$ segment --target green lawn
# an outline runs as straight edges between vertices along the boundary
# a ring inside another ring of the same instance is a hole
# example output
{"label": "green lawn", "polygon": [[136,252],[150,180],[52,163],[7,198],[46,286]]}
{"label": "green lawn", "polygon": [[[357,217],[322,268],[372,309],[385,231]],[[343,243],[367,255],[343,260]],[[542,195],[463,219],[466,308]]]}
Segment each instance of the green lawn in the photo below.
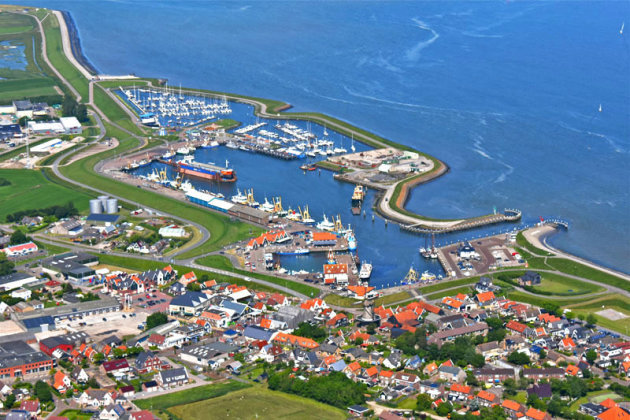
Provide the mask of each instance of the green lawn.
{"label": "green lawn", "polygon": [[68,420],[90,420],[92,416],[91,414],[81,414],[81,410],[77,410],[69,409],[70,410],[65,410],[59,414],[62,416],[64,416],[68,418]]}
{"label": "green lawn", "polygon": [[97,85],[95,86],[93,91],[95,104],[102,112],[106,114],[111,121],[119,125],[137,135],[142,135],[144,134],[140,128],[134,124],[129,116],[101,87]]}
{"label": "green lawn", "polygon": [[284,286],[303,294],[307,296],[311,296],[316,297],[319,293],[319,289],[302,282],[298,282],[276,277],[269,275],[238,269],[233,267],[230,261],[227,257],[219,255],[210,255],[195,261],[199,264],[210,267],[217,268],[245,275],[276,284],[280,286]]}
{"label": "green lawn", "polygon": [[433,284],[422,287],[418,290],[423,294],[428,294],[443,290],[449,288],[459,286],[470,285],[476,283],[479,279],[479,277],[473,277],[469,278],[465,278],[457,280],[449,281],[443,281]]}
{"label": "green lawn", "polygon": [[337,306],[350,308],[355,307],[359,307],[361,301],[347,297],[339,295],[332,293],[325,296],[324,301],[328,304]]}
{"label": "green lawn", "polygon": [[614,399],[619,397],[617,394],[609,392],[608,390],[599,390],[601,391],[596,391],[588,393],[587,395],[578,399],[573,403],[571,405],[569,409],[574,412],[578,410],[581,405],[590,402],[599,403],[604,400],[608,398]]}
{"label": "green lawn", "polygon": [[347,418],[345,411],[308,399],[265,389],[261,387],[256,387],[231,393],[214,399],[201,401],[195,403],[171,407],[168,411],[179,418],[188,420],[237,419],[262,419],[266,418],[281,419],[295,419],[342,420]]}
{"label": "green lawn", "polygon": [[0,13],[0,34],[6,34],[24,32],[34,29],[34,21],[27,16],[20,14],[8,13],[2,12],[4,13]]}
{"label": "green lawn", "polygon": [[5,221],[6,216],[11,213],[22,210],[33,209],[65,204],[70,201],[74,202],[75,206],[79,211],[83,211],[87,209],[91,197],[83,193],[74,191],[70,189],[56,184],[46,179],[41,172],[32,170],[16,169],[0,169],[0,178],[4,178],[10,181],[11,185],[0,187],[0,221]]}
{"label": "green lawn", "polygon": [[35,97],[57,95],[57,91],[54,89],[55,83],[52,79],[46,78],[39,77],[35,78],[12,80],[0,80],[0,100],[16,100]]}
{"label": "green lawn", "polygon": [[[619,295],[605,295],[606,297],[599,299],[579,303],[569,304],[564,307],[569,308],[574,314],[587,316],[592,313],[596,316],[598,325],[618,332],[626,334],[630,333],[630,297]],[[595,313],[605,309],[613,309],[622,313],[629,317],[617,320],[612,320]]]}
{"label": "green lawn", "polygon": [[584,265],[580,263],[562,258],[549,258],[547,261],[547,265],[559,271],[595,281],[620,288],[626,291],[630,292],[630,283],[624,279],[601,271]]}
{"label": "green lawn", "polygon": [[381,297],[375,299],[374,303],[376,307],[383,305],[389,305],[394,303],[408,300],[412,296],[406,291],[402,291],[395,293]]}
{"label": "green lawn", "polygon": [[470,294],[471,292],[471,286],[463,286],[459,287],[449,290],[444,290],[424,296],[428,300],[439,299],[448,296],[453,296],[459,293]]}
{"label": "green lawn", "polygon": [[229,381],[220,383],[204,385],[177,392],[172,393],[145,399],[135,400],[134,402],[140,409],[163,410],[175,406],[185,404],[190,404],[195,402],[214,398],[239,390],[250,387],[251,385],[235,381]]}
{"label": "green lawn", "polygon": [[534,289],[542,292],[560,296],[565,295],[577,295],[594,293],[604,291],[604,287],[580,281],[559,275],[548,273],[542,273],[541,285],[534,286]]}

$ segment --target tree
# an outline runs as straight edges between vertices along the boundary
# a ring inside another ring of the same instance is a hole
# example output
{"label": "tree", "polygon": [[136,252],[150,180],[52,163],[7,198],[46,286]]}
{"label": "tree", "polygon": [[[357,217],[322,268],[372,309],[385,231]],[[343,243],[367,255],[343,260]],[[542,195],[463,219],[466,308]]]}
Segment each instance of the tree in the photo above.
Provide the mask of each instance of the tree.
{"label": "tree", "polygon": [[450,413],[451,413],[453,408],[451,404],[447,402],[444,402],[438,406],[436,410],[436,413],[440,416],[445,417]]}
{"label": "tree", "polygon": [[40,380],[35,385],[35,394],[37,398],[38,398],[40,402],[48,402],[53,400],[52,394],[50,388],[50,386],[46,383]]}
{"label": "tree", "polygon": [[417,402],[416,409],[420,411],[426,411],[430,409],[432,405],[432,401],[431,397],[427,394],[421,393],[417,398]]}
{"label": "tree", "polygon": [[366,327],[366,330],[367,334],[371,334],[369,335],[375,334],[376,330],[375,329],[375,325],[371,323]]}
{"label": "tree", "polygon": [[473,371],[467,370],[469,371],[466,371],[467,378],[466,379],[466,383],[470,386],[477,386],[480,384],[479,383]]}
{"label": "tree", "polygon": [[104,354],[99,352],[94,355],[93,360],[94,363],[99,363],[103,361],[104,359]]}
{"label": "tree", "polygon": [[530,363],[530,359],[528,355],[527,354],[516,351],[515,351],[508,356],[508,362],[519,365],[525,365]]}
{"label": "tree", "polygon": [[485,320],[485,321],[490,328],[493,329],[498,329],[503,327],[503,321],[499,318],[494,317],[490,317]]}
{"label": "tree", "polygon": [[588,363],[592,365],[594,363],[598,356],[598,355],[596,351],[597,350],[591,349],[587,351],[585,356],[588,362]]}
{"label": "tree", "polygon": [[10,238],[10,240],[9,244],[12,245],[22,244],[28,242],[29,240],[25,234],[20,230],[18,229],[13,232]]}
{"label": "tree", "polygon": [[597,322],[597,318],[593,313],[589,313],[587,317],[586,316],[586,321],[588,325],[595,325]]}
{"label": "tree", "polygon": [[88,380],[87,385],[91,388],[96,389],[100,388],[100,384],[98,382],[95,377],[92,377]]}
{"label": "tree", "polygon": [[306,322],[303,322],[298,325],[298,328],[292,333],[295,335],[307,338],[310,338],[316,341],[320,342],[327,337],[327,333],[325,329],[311,324]]}
{"label": "tree", "polygon": [[65,396],[66,398],[70,398],[73,397],[74,393],[73,388],[70,388],[66,391]]}
{"label": "tree", "polygon": [[14,267],[14,263],[11,261],[9,261],[5,253],[4,252],[0,252],[0,276],[6,275],[11,273],[12,272]]}
{"label": "tree", "polygon": [[26,127],[30,117],[24,116],[18,120],[19,125],[23,128]]}
{"label": "tree", "polygon": [[3,404],[5,409],[11,409],[15,403],[16,399],[15,395],[11,394],[9,394],[4,401],[4,403]]}
{"label": "tree", "polygon": [[146,322],[146,329],[148,330],[164,324],[168,322],[168,317],[165,313],[161,312],[156,312],[147,317]]}
{"label": "tree", "polygon": [[547,354],[547,352],[543,349],[541,349],[539,355],[539,359],[542,360],[546,358]]}
{"label": "tree", "polygon": [[504,382],[504,392],[506,395],[513,396],[517,394],[517,385],[516,381],[512,378],[507,378]]}
{"label": "tree", "polygon": [[187,290],[196,292],[200,292],[201,290],[201,286],[199,283],[195,282],[190,282],[186,287]]}

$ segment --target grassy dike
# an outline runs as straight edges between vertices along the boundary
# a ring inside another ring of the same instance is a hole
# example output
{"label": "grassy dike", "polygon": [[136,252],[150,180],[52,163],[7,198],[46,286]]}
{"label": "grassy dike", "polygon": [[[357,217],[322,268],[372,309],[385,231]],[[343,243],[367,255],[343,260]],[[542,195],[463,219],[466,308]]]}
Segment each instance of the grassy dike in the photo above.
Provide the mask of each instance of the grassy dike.
{"label": "grassy dike", "polygon": [[266,274],[234,268],[232,264],[228,258],[220,255],[210,255],[196,260],[197,264],[203,265],[228,271],[267,281],[276,284],[280,286],[284,286],[290,289],[308,296],[316,297],[319,294],[320,290],[305,283],[303,283],[276,277]]}

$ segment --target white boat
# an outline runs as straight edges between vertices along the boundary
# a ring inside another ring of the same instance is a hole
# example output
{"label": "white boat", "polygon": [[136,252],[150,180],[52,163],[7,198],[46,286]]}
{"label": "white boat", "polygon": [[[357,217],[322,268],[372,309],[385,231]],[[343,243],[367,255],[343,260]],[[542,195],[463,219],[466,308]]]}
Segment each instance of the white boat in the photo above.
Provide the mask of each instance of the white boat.
{"label": "white boat", "polygon": [[322,230],[329,231],[334,231],[335,227],[335,225],[333,221],[329,221],[324,213],[322,222],[321,222],[317,224],[317,228]]}
{"label": "white boat", "polygon": [[237,194],[231,197],[230,199],[233,203],[237,204],[241,204],[246,205],[247,203],[247,196],[241,193],[239,189],[237,189]]}
{"label": "white boat", "polygon": [[295,211],[290,208],[289,208],[287,212],[286,218],[292,221],[301,221],[301,217],[300,213]]}
{"label": "white boat", "polygon": [[601,112],[602,112],[602,106],[600,103],[599,106],[598,111]]}
{"label": "white boat", "polygon": [[421,276],[420,280],[423,281],[432,281],[436,279],[436,278],[435,274],[431,273],[428,271],[424,271]]}
{"label": "white boat", "polygon": [[176,154],[173,150],[172,148],[168,150],[162,155],[162,159],[167,160],[168,160],[174,157]]}
{"label": "white boat", "polygon": [[190,150],[188,147],[184,146],[179,148],[176,151],[177,154],[187,155],[190,154]]}
{"label": "white boat", "polygon": [[259,207],[260,209],[266,212],[273,213],[275,209],[274,205],[268,201],[268,200],[265,196],[265,200],[263,204]]}
{"label": "white boat", "polygon": [[226,146],[227,147],[231,149],[238,149],[238,145],[235,143],[230,141],[230,142],[227,143]]}
{"label": "white boat", "polygon": [[361,263],[361,266],[359,274],[359,278],[362,280],[367,280],[371,277],[372,269],[373,269],[372,264],[368,263],[364,261],[364,262]]}
{"label": "white boat", "polygon": [[625,27],[625,22],[622,22],[622,25],[619,32],[622,36],[623,35],[624,25]]}
{"label": "white boat", "polygon": [[348,250],[351,251],[355,251],[357,248],[357,242],[355,237],[353,234],[349,234],[351,235],[348,235]]}
{"label": "white boat", "polygon": [[194,190],[194,188],[191,183],[187,180],[186,180],[182,182],[180,186],[180,189],[186,193],[190,191]]}
{"label": "white boat", "polygon": [[311,150],[310,150],[305,153],[307,155],[305,156],[312,157],[316,157],[317,155],[317,153],[315,149]]}

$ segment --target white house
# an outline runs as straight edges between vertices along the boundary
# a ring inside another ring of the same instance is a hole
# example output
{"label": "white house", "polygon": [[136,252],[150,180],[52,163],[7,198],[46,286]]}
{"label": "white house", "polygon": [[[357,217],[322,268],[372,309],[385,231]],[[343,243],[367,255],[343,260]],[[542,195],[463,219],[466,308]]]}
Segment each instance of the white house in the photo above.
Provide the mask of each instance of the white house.
{"label": "white house", "polygon": [[26,300],[30,299],[32,294],[32,291],[28,289],[20,288],[21,289],[13,290],[11,293],[11,297],[14,298],[18,298]]}

